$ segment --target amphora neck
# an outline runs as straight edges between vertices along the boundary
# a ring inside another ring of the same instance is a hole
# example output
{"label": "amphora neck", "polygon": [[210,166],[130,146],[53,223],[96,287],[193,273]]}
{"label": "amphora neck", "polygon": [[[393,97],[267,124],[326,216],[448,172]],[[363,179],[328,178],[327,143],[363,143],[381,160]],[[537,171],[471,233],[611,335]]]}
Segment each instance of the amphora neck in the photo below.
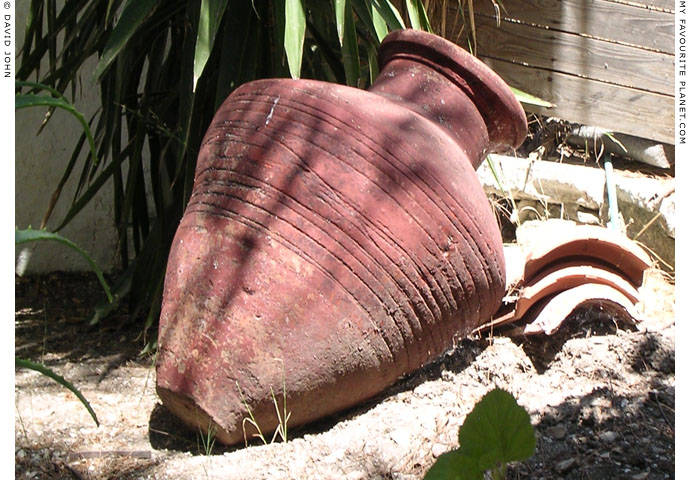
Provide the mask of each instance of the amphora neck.
{"label": "amphora neck", "polygon": [[510,89],[500,77],[479,60],[456,45],[437,36],[419,30],[394,30],[382,42],[379,52],[380,75],[368,90],[403,104],[444,128],[467,153],[476,169],[488,153],[507,151],[520,145],[527,134],[527,124],[524,111]]}

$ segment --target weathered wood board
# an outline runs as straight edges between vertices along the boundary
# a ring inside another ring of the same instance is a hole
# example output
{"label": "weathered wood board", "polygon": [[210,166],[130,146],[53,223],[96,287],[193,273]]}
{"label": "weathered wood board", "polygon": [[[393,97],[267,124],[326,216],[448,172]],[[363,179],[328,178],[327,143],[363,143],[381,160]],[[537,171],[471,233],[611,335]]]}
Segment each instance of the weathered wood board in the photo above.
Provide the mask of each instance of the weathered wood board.
{"label": "weathered wood board", "polygon": [[[476,53],[512,86],[555,104],[554,108],[524,106],[530,111],[667,143],[674,143],[674,0],[639,0],[635,2],[616,0],[503,0],[499,20],[492,0],[473,0],[477,46]],[[432,24],[439,33],[443,23],[446,27],[444,36],[466,47],[470,41],[469,10],[465,2],[464,24],[456,2],[435,2],[445,6],[445,23],[440,9],[432,9]]]}
{"label": "weathered wood board", "polygon": [[656,94],[581,78],[547,70],[526,67],[489,59],[486,62],[506,80],[508,84],[556,104],[556,108],[547,108],[532,106],[524,106],[528,110],[549,116],[553,116],[578,123],[606,128],[613,132],[623,133],[668,143],[674,143],[674,105],[672,96]]}

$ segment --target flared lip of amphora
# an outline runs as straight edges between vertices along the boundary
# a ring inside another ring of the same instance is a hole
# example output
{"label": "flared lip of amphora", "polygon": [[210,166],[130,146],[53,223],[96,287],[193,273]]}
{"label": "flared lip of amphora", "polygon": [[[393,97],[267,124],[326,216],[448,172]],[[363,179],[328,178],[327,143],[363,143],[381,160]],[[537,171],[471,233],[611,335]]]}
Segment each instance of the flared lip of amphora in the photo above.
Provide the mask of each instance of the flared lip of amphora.
{"label": "flared lip of amphora", "polygon": [[389,62],[398,59],[410,60],[425,65],[443,75],[472,100],[485,122],[489,136],[488,152],[502,153],[519,147],[527,133],[527,120],[524,110],[512,91],[502,78],[480,60],[457,45],[439,36],[418,30],[405,29],[392,31],[382,41],[379,51],[379,65],[381,69]]}

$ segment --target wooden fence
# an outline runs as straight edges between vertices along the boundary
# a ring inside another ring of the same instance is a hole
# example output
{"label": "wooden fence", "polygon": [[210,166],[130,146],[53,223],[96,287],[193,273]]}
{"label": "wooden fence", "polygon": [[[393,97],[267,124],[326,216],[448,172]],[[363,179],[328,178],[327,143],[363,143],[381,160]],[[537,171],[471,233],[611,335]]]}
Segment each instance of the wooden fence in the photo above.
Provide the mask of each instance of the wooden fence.
{"label": "wooden fence", "polygon": [[[490,0],[472,0],[476,37],[476,54],[512,86],[555,104],[553,108],[525,107],[531,111],[575,122],[672,144],[674,140],[674,0],[639,0],[635,2],[618,0],[502,0],[500,9]],[[466,48],[471,44],[469,1],[431,1],[428,8],[434,30]]]}

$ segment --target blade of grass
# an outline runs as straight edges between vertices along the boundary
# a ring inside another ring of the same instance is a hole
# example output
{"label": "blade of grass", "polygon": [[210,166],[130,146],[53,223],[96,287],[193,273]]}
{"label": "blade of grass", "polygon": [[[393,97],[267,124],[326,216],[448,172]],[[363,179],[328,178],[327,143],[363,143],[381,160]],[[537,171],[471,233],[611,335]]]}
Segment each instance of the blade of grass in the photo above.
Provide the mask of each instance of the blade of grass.
{"label": "blade of grass", "polygon": [[556,106],[556,105],[544,100],[527,93],[514,87],[510,87],[512,92],[521,103],[544,107],[548,108],[552,108]]}
{"label": "blade of grass", "polygon": [[624,151],[622,152],[628,152],[627,148],[616,138],[612,132],[604,132],[604,135],[608,137],[610,139],[616,144]]}

